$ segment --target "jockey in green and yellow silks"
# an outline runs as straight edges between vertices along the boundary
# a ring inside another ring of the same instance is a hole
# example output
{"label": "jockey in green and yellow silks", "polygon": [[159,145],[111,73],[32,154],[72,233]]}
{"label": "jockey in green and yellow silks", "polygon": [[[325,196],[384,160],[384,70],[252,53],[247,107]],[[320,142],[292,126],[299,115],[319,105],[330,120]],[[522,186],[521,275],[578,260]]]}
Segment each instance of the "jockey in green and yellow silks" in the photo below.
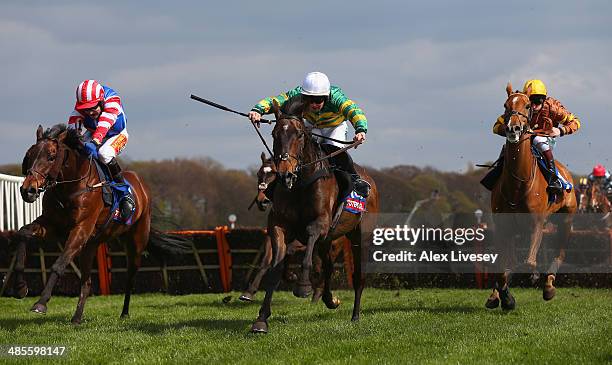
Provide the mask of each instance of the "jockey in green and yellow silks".
{"label": "jockey in green and yellow silks", "polygon": [[[348,98],[339,87],[331,85],[327,76],[320,72],[312,72],[307,74],[301,86],[275,96],[263,99],[254,106],[249,114],[249,118],[255,123],[259,121],[262,115],[272,112],[273,99],[281,106],[291,99],[298,97],[303,98],[305,107],[303,114],[307,127],[311,128],[313,133],[319,134],[329,138],[340,140],[346,140],[348,136],[348,125],[344,121],[349,121],[355,130],[354,141],[365,142],[368,129],[366,116],[356,103]],[[330,159],[332,164],[350,174],[355,185],[355,191],[367,194],[370,185],[360,178],[356,171],[349,153],[343,152]],[[314,138],[320,143],[323,150],[329,154],[340,149],[343,144],[315,136]]]}

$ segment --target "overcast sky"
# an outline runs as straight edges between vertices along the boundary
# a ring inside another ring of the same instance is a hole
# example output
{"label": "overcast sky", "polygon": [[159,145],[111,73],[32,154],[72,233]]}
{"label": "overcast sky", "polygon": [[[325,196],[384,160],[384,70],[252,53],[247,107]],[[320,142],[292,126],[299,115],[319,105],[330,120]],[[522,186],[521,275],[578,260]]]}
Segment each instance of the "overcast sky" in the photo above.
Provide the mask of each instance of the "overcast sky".
{"label": "overcast sky", "polygon": [[[320,70],[362,107],[369,121],[368,142],[352,153],[357,162],[378,168],[401,164],[428,165],[444,170],[464,171],[469,164],[494,159],[504,139],[492,134],[491,125],[503,110],[506,82],[510,81],[519,89],[527,78],[540,78],[547,84],[550,95],[557,98],[584,122],[580,132],[557,141],[556,156],[578,174],[589,171],[596,161],[610,166],[612,62],[612,1],[418,1],[326,1],[206,2],[202,1],[150,2],[72,2],[55,0],[2,3],[0,14],[0,107],[0,164],[18,163],[35,137],[35,126],[65,122],[74,104],[74,91],[80,80],[94,78],[120,92],[128,119],[129,143],[123,156],[135,160],[209,156],[230,168],[244,168],[256,165],[263,147],[246,119],[189,100],[192,93],[245,112],[261,98],[294,88],[308,71]],[[271,139],[269,126],[263,126],[265,136]]]}

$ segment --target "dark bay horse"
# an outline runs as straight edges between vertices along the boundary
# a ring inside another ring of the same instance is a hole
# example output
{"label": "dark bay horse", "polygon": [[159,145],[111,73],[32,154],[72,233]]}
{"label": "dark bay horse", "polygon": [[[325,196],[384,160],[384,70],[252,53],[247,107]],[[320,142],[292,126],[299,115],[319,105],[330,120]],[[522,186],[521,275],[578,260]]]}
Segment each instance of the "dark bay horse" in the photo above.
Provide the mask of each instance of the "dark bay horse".
{"label": "dark bay horse", "polygon": [[[506,88],[508,97],[505,103],[506,133],[506,140],[502,175],[492,190],[491,205],[496,225],[497,234],[502,248],[506,249],[506,259],[511,256],[510,250],[514,247],[513,237],[524,230],[530,245],[526,263],[535,274],[537,262],[536,258],[541,243],[544,223],[553,213],[561,213],[558,226],[560,252],[553,261],[547,272],[542,298],[549,300],[555,296],[554,280],[558,269],[565,259],[565,249],[571,229],[572,217],[577,207],[575,192],[565,191],[550,204],[548,200],[546,179],[538,170],[537,161],[532,152],[532,136],[536,133],[531,129],[529,114],[530,102],[529,98],[530,90],[525,94],[513,91],[510,82]],[[487,308],[496,308],[501,303],[503,309],[514,309],[515,301],[509,290],[509,285],[512,262],[505,262],[506,271],[498,277],[493,291],[486,304]],[[572,183],[572,176],[565,167],[557,161],[557,168],[568,182]]]}
{"label": "dark bay horse", "polygon": [[[277,176],[277,172],[275,164],[272,157],[267,158],[263,151],[260,157],[261,161],[261,165],[257,172],[257,180],[258,192],[255,201],[260,211],[264,211],[269,207],[272,201],[268,197],[271,192]],[[264,244],[264,253],[255,276],[250,282],[238,299],[249,302],[253,300],[264,276],[270,268],[272,261],[272,249],[270,236],[267,234]],[[320,278],[321,271],[321,261],[317,256],[315,259],[314,268],[317,278],[316,279],[317,286],[312,295],[312,303],[317,302],[321,297],[323,290],[323,282]],[[296,252],[305,252],[305,246],[300,242],[295,240],[288,245],[287,255],[290,257],[297,257]],[[332,253],[332,260],[334,263],[341,250],[343,245],[341,240],[337,240],[332,243],[333,248]],[[284,277],[287,282],[293,282],[298,279],[294,272],[290,270],[289,261],[285,266]]]}
{"label": "dark bay horse", "polygon": [[258,183],[258,192],[255,201],[260,211],[265,211],[272,202],[266,194],[270,194],[271,189],[276,180],[277,170],[273,158],[267,158],[263,151],[260,157],[262,163],[257,173]]}
{"label": "dark bay horse", "polygon": [[135,172],[125,171],[125,177],[132,186],[136,206],[131,225],[120,224],[110,219],[110,209],[104,205],[101,189],[97,186],[100,182],[94,162],[83,153],[81,141],[77,131],[60,124],[44,132],[40,125],[36,132],[36,143],[29,148],[24,158],[22,168],[26,177],[20,189],[24,201],[31,203],[44,191],[42,215],[33,222],[21,228],[17,233],[17,260],[15,268],[15,291],[18,299],[27,295],[27,284],[23,277],[26,252],[26,243],[32,239],[54,242],[65,242],[63,251],[51,268],[51,272],[40,298],[30,310],[43,315],[47,312],[47,305],[58,278],[62,276],[68,264],[80,253],[81,292],[75,313],[70,322],[77,324],[81,323],[85,304],[91,288],[91,271],[98,244],[118,239],[126,243],[128,268],[125,297],[121,317],[128,317],[131,290],[134,284],[134,276],[140,265],[142,253],[149,243],[152,253],[178,253],[186,249],[184,242],[151,229],[151,202],[148,188]]}
{"label": "dark bay horse", "polygon": [[361,257],[367,253],[367,246],[362,244],[362,233],[372,232],[378,207],[378,193],[375,183],[362,167],[356,167],[362,178],[370,183],[371,191],[367,200],[367,212],[362,216],[345,212],[335,221],[335,214],[339,205],[339,185],[327,159],[316,162],[322,154],[320,147],[316,144],[302,118],[304,106],[299,99],[285,104],[284,114],[279,111],[278,105],[275,100],[273,104],[276,120],[276,124],[272,133],[274,140],[274,159],[278,172],[278,182],[273,194],[273,205],[268,217],[268,233],[271,238],[272,254],[272,266],[266,275],[265,284],[266,294],[257,318],[252,327],[252,331],[264,333],[268,331],[268,319],[271,314],[271,299],[280,279],[287,251],[287,243],[297,239],[307,245],[298,282],[293,293],[299,297],[307,297],[312,290],[309,277],[312,266],[314,247],[318,246],[317,253],[323,262],[324,284],[322,300],[329,309],[336,309],[341,302],[332,294],[330,285],[333,266],[330,254],[332,240],[345,235],[352,243],[354,266],[353,284],[355,292],[352,320],[359,320],[360,302],[366,276],[361,267]]}

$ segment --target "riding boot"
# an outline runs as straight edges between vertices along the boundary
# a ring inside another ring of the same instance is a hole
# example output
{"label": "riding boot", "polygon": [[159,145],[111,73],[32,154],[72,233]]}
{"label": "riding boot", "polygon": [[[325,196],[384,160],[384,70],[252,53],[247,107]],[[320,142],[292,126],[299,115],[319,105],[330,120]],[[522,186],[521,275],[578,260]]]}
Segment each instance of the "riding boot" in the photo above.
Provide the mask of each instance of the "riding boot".
{"label": "riding boot", "polygon": [[[135,202],[130,190],[130,192],[121,197],[119,204],[119,208],[122,220],[128,220],[133,213],[135,209]],[[127,184],[123,176],[121,168],[114,157],[107,165],[115,183],[120,184]]]}
{"label": "riding boot", "polygon": [[557,174],[557,171],[554,159],[552,154],[552,150],[548,150],[542,152],[546,162],[549,173],[548,184],[547,191],[550,193],[554,193],[559,194],[563,192],[563,187],[559,178]]}
{"label": "riding boot", "polygon": [[[353,160],[348,153],[345,151],[331,158],[332,162],[337,168],[346,172],[350,175],[355,191],[364,197],[368,196],[371,187],[369,183],[361,178],[355,169]],[[339,147],[327,144],[322,145],[325,152],[329,154],[336,151],[340,149]]]}

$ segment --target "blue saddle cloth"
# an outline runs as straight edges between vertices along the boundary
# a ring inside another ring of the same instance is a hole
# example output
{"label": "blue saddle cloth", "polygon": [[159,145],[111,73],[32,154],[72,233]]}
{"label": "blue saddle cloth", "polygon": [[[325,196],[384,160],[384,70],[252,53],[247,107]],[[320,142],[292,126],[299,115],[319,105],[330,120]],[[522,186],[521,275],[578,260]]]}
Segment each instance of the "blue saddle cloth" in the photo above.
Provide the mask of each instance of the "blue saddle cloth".
{"label": "blue saddle cloth", "polygon": [[[539,150],[532,145],[532,153],[536,158],[541,171],[545,177],[549,176],[549,171],[544,157]],[[573,189],[573,185],[563,177],[557,168],[555,173],[559,179],[562,187],[565,191],[569,192]],[[549,201],[554,201],[555,197],[549,195]]]}
{"label": "blue saddle cloth", "polygon": [[345,197],[344,202],[344,206],[343,210],[351,213],[358,214],[366,211],[366,199],[355,191],[351,191],[350,194]]}

